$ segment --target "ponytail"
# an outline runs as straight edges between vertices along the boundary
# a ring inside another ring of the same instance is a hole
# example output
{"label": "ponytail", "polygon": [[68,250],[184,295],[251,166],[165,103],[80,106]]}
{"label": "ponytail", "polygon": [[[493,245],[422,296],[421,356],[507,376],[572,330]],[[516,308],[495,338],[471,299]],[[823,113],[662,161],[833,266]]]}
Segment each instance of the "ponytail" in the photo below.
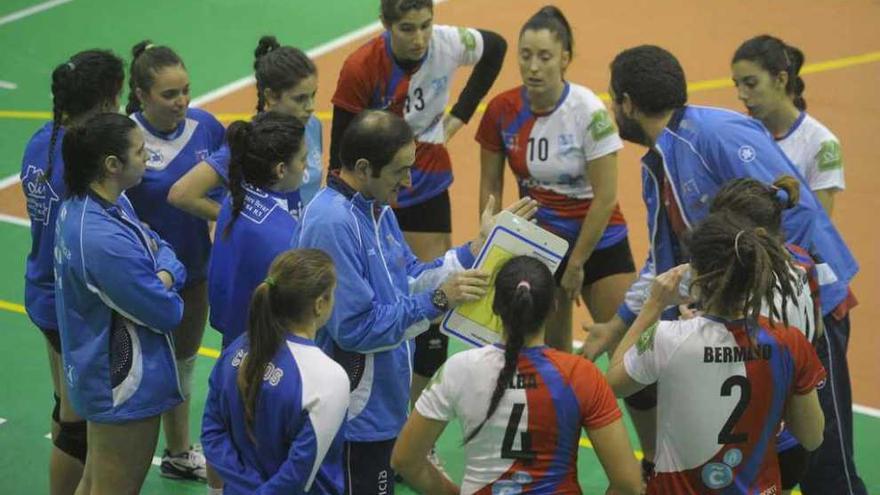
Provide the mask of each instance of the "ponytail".
{"label": "ponytail", "polygon": [[142,103],[138,97],[136,89],[140,89],[145,92],[149,92],[155,81],[155,76],[162,68],[179,66],[185,68],[183,61],[172,49],[166,46],[156,46],[149,40],[144,40],[133,46],[129,82],[129,100],[125,110],[128,115],[142,110]]}
{"label": "ponytail", "polygon": [[525,338],[539,333],[553,303],[555,284],[552,273],[543,262],[529,256],[517,256],[506,262],[499,271],[495,283],[494,313],[500,316],[505,332],[506,342],[504,352],[504,365],[498,375],[485,418],[465,437],[464,444],[470,442],[480,431],[487,421],[495,412],[508,386],[516,373],[520,353],[525,344]]}
{"label": "ponytail", "polygon": [[573,48],[574,40],[571,27],[568,21],[560,9],[553,5],[548,5],[543,7],[530,18],[523,26],[520,31],[520,38],[525,31],[534,31],[547,30],[554,34],[562,45],[563,50],[568,51],[571,57],[574,55]]}
{"label": "ponytail", "polygon": [[803,96],[805,84],[800,75],[805,59],[803,52],[794,46],[788,45],[779,38],[768,35],[761,35],[745,41],[735,52],[732,63],[744,60],[750,61],[757,64],[774,76],[782,72],[787,73],[788,81],[785,89],[797,109],[803,111],[807,110],[807,104]]}
{"label": "ponytail", "polygon": [[42,178],[48,182],[51,178],[55,157],[55,150],[59,132],[65,122],[100,109],[118,98],[124,79],[123,60],[108,50],[86,50],[76,54],[67,61],[57,66],[52,73],[51,91],[53,98],[53,115],[46,170]]}
{"label": "ponytail", "polygon": [[270,267],[266,279],[254,290],[249,308],[247,334],[248,350],[237,375],[237,386],[244,406],[245,424],[250,437],[254,442],[253,427],[262,381],[273,379],[269,365],[285,340],[290,324],[307,322],[318,298],[325,296],[335,283],[335,272],[332,260],[325,252],[315,249],[299,249],[286,251],[277,256]]}
{"label": "ponytail", "polygon": [[233,122],[227,130],[226,134],[231,156],[229,167],[229,185],[232,209],[231,219],[224,230],[223,235],[227,238],[244,205],[245,193],[244,183],[261,188],[269,187],[277,181],[275,166],[279,163],[288,163],[304,146],[303,139],[305,130],[303,124],[294,117],[276,112],[265,112],[256,116],[251,122],[241,121]]}

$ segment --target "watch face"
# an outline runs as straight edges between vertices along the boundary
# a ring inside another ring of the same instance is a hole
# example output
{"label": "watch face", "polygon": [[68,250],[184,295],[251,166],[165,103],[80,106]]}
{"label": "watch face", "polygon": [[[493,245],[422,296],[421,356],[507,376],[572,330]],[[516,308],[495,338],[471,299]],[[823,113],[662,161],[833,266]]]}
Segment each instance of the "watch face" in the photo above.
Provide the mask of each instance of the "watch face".
{"label": "watch face", "polygon": [[432,303],[439,309],[445,310],[448,306],[448,300],[446,294],[440,289],[438,289],[433,292],[432,297]]}

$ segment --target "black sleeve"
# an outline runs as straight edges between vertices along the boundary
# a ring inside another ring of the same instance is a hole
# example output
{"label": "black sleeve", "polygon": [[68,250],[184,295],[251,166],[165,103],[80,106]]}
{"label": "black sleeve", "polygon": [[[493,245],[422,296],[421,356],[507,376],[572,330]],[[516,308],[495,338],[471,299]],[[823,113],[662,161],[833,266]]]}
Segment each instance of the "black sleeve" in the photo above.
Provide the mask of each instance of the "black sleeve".
{"label": "black sleeve", "polygon": [[348,111],[338,106],[333,105],[333,113],[331,134],[330,147],[329,170],[334,171],[340,169],[342,164],[340,156],[339,156],[342,138],[345,131],[357,114]]}
{"label": "black sleeve", "polygon": [[470,120],[476,110],[479,103],[488,92],[498,75],[502,67],[507,47],[506,41],[498,34],[492,31],[478,30],[483,39],[483,54],[475,66],[458,100],[451,110],[451,114],[466,123]]}

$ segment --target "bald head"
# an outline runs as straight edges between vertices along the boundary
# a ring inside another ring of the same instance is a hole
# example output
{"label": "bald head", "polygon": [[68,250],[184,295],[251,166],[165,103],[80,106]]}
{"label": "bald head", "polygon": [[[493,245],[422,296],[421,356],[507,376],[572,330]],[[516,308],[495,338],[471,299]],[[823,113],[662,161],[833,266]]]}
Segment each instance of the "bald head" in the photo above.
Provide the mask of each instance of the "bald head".
{"label": "bald head", "polygon": [[414,142],[414,135],[410,127],[403,118],[389,112],[381,110],[367,110],[362,112],[353,120],[344,133],[341,144],[340,157],[343,167],[349,170],[353,170],[358,160],[366,160],[370,165],[374,176],[378,177],[382,168],[389,164],[397,153],[405,146]]}

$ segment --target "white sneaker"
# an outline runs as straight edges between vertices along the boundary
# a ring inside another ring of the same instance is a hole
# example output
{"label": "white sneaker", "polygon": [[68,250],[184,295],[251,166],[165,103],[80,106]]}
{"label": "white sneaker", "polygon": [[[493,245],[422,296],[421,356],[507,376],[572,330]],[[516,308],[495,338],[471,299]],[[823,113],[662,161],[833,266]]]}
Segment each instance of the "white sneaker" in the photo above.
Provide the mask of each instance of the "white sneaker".
{"label": "white sneaker", "polygon": [[199,481],[206,482],[206,461],[200,446],[191,446],[189,450],[173,456],[166,448],[164,452],[160,469],[160,475],[167,478]]}

